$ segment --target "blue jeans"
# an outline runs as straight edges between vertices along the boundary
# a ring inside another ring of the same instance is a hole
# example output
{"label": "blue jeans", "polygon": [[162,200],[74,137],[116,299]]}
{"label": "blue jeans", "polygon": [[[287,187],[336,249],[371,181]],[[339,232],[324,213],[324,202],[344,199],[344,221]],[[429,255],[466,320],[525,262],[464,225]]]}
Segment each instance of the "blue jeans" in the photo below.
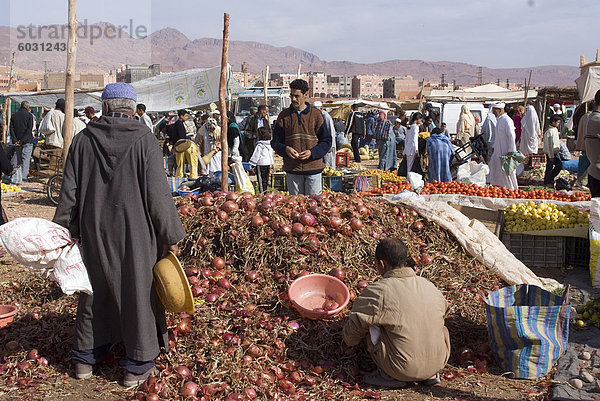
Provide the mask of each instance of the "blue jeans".
{"label": "blue jeans", "polygon": [[[90,365],[95,365],[101,362],[109,352],[112,345],[108,344],[89,350],[79,351],[81,350],[72,349],[72,360],[77,363],[84,363]],[[136,361],[125,356],[121,358],[120,363],[121,367],[127,371],[136,375],[142,374],[153,368],[155,365],[154,361]]]}
{"label": "blue jeans", "polygon": [[579,162],[577,172],[577,178],[580,179],[587,170],[590,164],[590,162],[586,154],[586,152],[582,152],[582,154],[579,158]]}
{"label": "blue jeans", "polygon": [[578,167],[580,163],[580,160],[576,159],[572,159],[574,160],[563,160],[562,163],[562,169],[568,171],[572,173],[574,173],[578,172]]}
{"label": "blue jeans", "polygon": [[309,175],[294,174],[290,173],[286,173],[286,184],[290,195],[297,195],[301,194],[306,195],[317,195],[321,194],[322,190],[322,175],[321,173]]}
{"label": "blue jeans", "polygon": [[[20,147],[16,147],[16,150],[11,160],[11,164],[16,167],[21,161],[21,166],[22,178],[25,182],[29,173],[31,156],[33,151],[33,143],[28,143],[23,145]],[[23,182],[15,183],[15,184],[19,185]],[[20,154],[16,153],[20,152]]]}

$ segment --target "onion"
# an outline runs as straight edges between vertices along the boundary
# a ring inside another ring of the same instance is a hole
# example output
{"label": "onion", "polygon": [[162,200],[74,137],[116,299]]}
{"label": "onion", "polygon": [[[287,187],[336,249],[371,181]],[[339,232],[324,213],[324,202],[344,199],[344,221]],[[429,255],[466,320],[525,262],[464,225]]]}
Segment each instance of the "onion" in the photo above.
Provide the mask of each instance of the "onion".
{"label": "onion", "polygon": [[302,216],[302,214],[298,211],[294,211],[291,215],[291,220],[294,222],[299,222]]}
{"label": "onion", "polygon": [[145,395],[144,400],[145,401],[159,401],[160,399],[159,395],[155,393],[149,393]]}
{"label": "onion", "polygon": [[313,386],[317,383],[318,379],[316,377],[307,375],[306,377],[305,375],[304,381],[307,385],[312,386]]}
{"label": "onion", "polygon": [[199,284],[200,281],[198,277],[196,276],[189,276],[188,279],[188,281],[191,286],[195,286]]}
{"label": "onion", "polygon": [[345,274],[344,270],[341,268],[334,268],[330,270],[329,275],[333,276],[343,281],[344,280],[346,275]]}
{"label": "onion", "polygon": [[421,221],[417,221],[412,225],[415,230],[422,230],[424,226],[422,222]]}
{"label": "onion", "polygon": [[218,297],[215,293],[209,293],[211,294],[207,294],[205,299],[206,299],[207,302],[212,303],[216,301]]}
{"label": "onion", "polygon": [[191,267],[185,269],[185,273],[187,277],[194,276],[198,275],[199,271],[197,267]]}
{"label": "onion", "polygon": [[421,258],[422,263],[425,265],[429,265],[433,263],[433,257],[429,255],[423,255]]}
{"label": "onion", "polygon": [[192,293],[193,297],[197,297],[201,296],[204,292],[203,288],[200,286],[195,286],[193,287],[192,288]]}
{"label": "onion", "polygon": [[21,361],[17,362],[16,366],[15,366],[18,371],[21,371],[29,369],[31,366],[31,364],[27,361]]}
{"label": "onion", "polygon": [[192,377],[192,373],[190,369],[185,365],[178,365],[175,369],[175,374],[180,378],[186,380]]}
{"label": "onion", "polygon": [[256,203],[253,199],[249,198],[247,198],[243,200],[241,204],[242,208],[246,211],[252,211],[256,208],[257,204]]}
{"label": "onion", "polygon": [[229,217],[227,212],[223,211],[224,210],[220,210],[218,211],[217,212],[217,216],[218,220],[222,221],[226,221],[228,218]]}
{"label": "onion", "polygon": [[180,394],[187,397],[195,397],[199,387],[195,382],[191,381],[186,381],[188,382],[185,382],[180,391]]}
{"label": "onion", "polygon": [[243,401],[244,397],[241,393],[230,393],[225,399],[225,401]]}
{"label": "onion", "polygon": [[212,206],[212,205],[214,201],[212,197],[207,196],[203,196],[200,200],[200,205],[205,207]]}
{"label": "onion", "polygon": [[254,344],[250,346],[247,351],[249,355],[255,358],[259,357],[263,355],[263,352],[261,348]]}
{"label": "onion", "polygon": [[299,237],[303,235],[304,233],[304,225],[301,223],[297,222],[292,224],[292,234],[297,237]]}
{"label": "onion", "polygon": [[259,277],[259,275],[257,271],[255,270],[251,270],[253,271],[249,271],[246,275],[246,279],[253,282],[257,280]]}
{"label": "onion", "polygon": [[223,258],[219,257],[214,257],[211,263],[212,268],[216,270],[219,270],[224,268],[225,266],[225,261]]}
{"label": "onion", "polygon": [[179,323],[176,328],[178,332],[182,334],[186,334],[190,332],[192,328],[192,323],[190,319],[188,318],[183,318]]}
{"label": "onion", "polygon": [[244,390],[244,392],[246,396],[249,400],[253,400],[257,398],[257,393],[254,389],[250,387],[246,387]]}
{"label": "onion", "polygon": [[240,194],[236,192],[227,192],[225,198],[226,200],[231,201],[236,201],[240,196]]}
{"label": "onion", "polygon": [[49,366],[48,365],[48,361],[45,357],[41,357],[37,360],[38,362],[38,366],[43,367]]}
{"label": "onion", "polygon": [[362,229],[363,225],[362,221],[360,219],[356,218],[352,218],[350,221],[350,227],[355,231],[359,231]]}
{"label": "onion", "polygon": [[343,220],[339,217],[335,216],[331,216],[328,222],[329,227],[334,228],[338,228],[343,222]]}
{"label": "onion", "polygon": [[252,219],[251,225],[256,228],[257,228],[263,225],[264,223],[264,219],[260,216],[254,216]]}
{"label": "onion", "polygon": [[222,206],[221,205],[221,210],[225,211],[226,213],[230,213],[234,211],[239,209],[238,204],[233,201],[229,200],[225,202],[224,202]]}
{"label": "onion", "polygon": [[281,235],[283,235],[287,236],[291,235],[292,231],[292,227],[286,224],[287,225],[281,225],[280,227],[280,231]]}
{"label": "onion", "polygon": [[359,291],[363,289],[369,285],[369,283],[368,282],[364,280],[360,280],[357,284],[357,288]]}
{"label": "onion", "polygon": [[312,214],[308,213],[304,213],[301,217],[299,222],[306,226],[313,226],[316,224],[316,220],[314,216]]}
{"label": "onion", "polygon": [[30,350],[27,356],[27,359],[30,360],[34,360],[34,361],[39,359],[40,357],[39,353],[37,349],[33,349],[31,350]]}
{"label": "onion", "polygon": [[272,202],[265,199],[261,204],[260,208],[261,210],[261,211],[265,212],[273,209],[273,204]]}
{"label": "onion", "polygon": [[228,289],[231,287],[231,284],[228,279],[223,277],[217,281],[217,285],[221,287],[221,288]]}
{"label": "onion", "polygon": [[252,363],[253,359],[252,356],[248,355],[244,355],[242,359],[242,361],[244,364],[248,364]]}
{"label": "onion", "polygon": [[298,330],[300,327],[299,323],[297,321],[293,320],[288,323],[291,329],[292,328],[294,330]]}
{"label": "onion", "polygon": [[322,214],[322,208],[316,205],[309,207],[309,213],[313,215],[313,216],[317,216],[321,214]]}

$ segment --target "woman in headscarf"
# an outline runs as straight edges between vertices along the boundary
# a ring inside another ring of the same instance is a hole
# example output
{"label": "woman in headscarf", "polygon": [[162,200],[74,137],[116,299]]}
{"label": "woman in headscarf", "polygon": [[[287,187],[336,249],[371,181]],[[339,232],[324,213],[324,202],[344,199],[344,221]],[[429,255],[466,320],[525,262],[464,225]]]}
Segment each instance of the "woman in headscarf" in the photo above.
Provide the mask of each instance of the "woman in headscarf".
{"label": "woman in headscarf", "polygon": [[[519,146],[519,151],[525,155],[534,154],[538,154],[539,138],[541,135],[540,122],[536,112],[534,106],[528,105],[525,114],[521,120],[521,136]],[[515,132],[516,130],[516,121],[515,123]]]}
{"label": "woman in headscarf", "polygon": [[522,120],[523,116],[525,113],[525,107],[521,105],[518,105],[515,112],[512,117],[515,127],[516,146],[519,148],[522,132],[521,133],[522,125]]}
{"label": "woman in headscarf", "polygon": [[418,157],[419,155],[418,144],[419,126],[423,120],[423,116],[420,112],[416,112],[411,115],[410,122],[410,127],[406,134],[405,145],[403,153],[405,158],[407,159],[407,174],[412,171],[412,168],[415,161],[419,161]]}
{"label": "woman in headscarf", "polygon": [[431,182],[437,181],[444,182],[452,181],[452,177],[450,167],[450,162],[455,153],[453,145],[447,137],[443,134],[443,130],[440,128],[434,128],[431,135],[427,140],[426,145],[426,149],[429,161],[428,177],[428,181]]}
{"label": "woman in headscarf", "polygon": [[377,119],[375,122],[373,131],[378,150],[379,158],[379,169],[385,171],[395,169],[397,168],[397,161],[394,157],[396,149],[396,142],[392,124],[387,118],[387,111],[381,110]]}
{"label": "woman in headscarf", "polygon": [[461,111],[457,125],[457,130],[456,139],[461,145],[470,142],[470,138],[475,135],[476,126],[476,122],[474,117],[467,105],[463,105],[461,108]]}

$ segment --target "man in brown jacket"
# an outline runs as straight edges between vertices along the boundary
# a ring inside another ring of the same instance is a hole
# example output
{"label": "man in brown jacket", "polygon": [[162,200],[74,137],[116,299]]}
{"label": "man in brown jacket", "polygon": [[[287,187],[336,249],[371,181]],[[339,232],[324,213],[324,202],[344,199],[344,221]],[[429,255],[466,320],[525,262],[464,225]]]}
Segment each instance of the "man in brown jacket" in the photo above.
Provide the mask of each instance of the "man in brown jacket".
{"label": "man in brown jacket", "polygon": [[367,350],[378,366],[378,370],[364,377],[367,384],[398,388],[406,387],[410,382],[419,382],[426,385],[431,385],[439,383],[438,372],[445,366],[450,354],[450,343],[448,331],[444,324],[444,320],[447,310],[447,303],[440,291],[428,280],[415,274],[412,268],[406,267],[407,253],[406,246],[401,240],[394,238],[384,238],[378,245],[375,252],[376,266],[383,279],[366,287],[354,302],[351,313],[343,330],[343,338],[347,345],[354,346],[366,341]]}
{"label": "man in brown jacket", "polygon": [[286,183],[290,195],[304,194],[305,195],[320,194],[322,189],[321,174],[325,166],[323,159],[332,146],[332,140],[330,131],[320,111],[306,102],[309,88],[308,83],[301,79],[296,79],[290,83],[291,106],[280,113],[274,126],[271,144],[274,151],[284,159],[283,169],[286,173]]}

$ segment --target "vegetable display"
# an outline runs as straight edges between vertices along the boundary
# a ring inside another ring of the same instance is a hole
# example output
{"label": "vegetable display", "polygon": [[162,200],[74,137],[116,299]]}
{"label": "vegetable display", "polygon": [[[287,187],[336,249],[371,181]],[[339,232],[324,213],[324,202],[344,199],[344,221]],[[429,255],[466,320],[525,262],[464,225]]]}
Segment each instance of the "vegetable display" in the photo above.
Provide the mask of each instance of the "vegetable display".
{"label": "vegetable display", "polygon": [[458,181],[446,182],[440,182],[436,181],[432,183],[426,182],[421,192],[422,195],[433,194],[459,194],[471,196],[476,196],[498,198],[525,199],[545,199],[569,202],[591,200],[591,195],[580,192],[575,192],[571,194],[565,192],[536,189],[531,191],[521,190],[512,190],[505,187],[490,186],[482,187],[475,184],[466,184]]}
{"label": "vegetable display", "polygon": [[[343,400],[380,398],[380,393],[360,388],[362,377],[376,368],[362,347],[346,347],[340,334],[352,304],[329,320],[308,320],[301,317],[287,299],[287,289],[295,278],[311,273],[330,274],[342,280],[349,288],[352,302],[366,286],[379,278],[374,268],[374,251],[379,239],[389,236],[401,238],[407,245],[411,263],[420,275],[429,279],[442,291],[449,303],[448,327],[453,349],[475,349],[487,339],[485,312],[476,290],[495,290],[504,284],[499,278],[468,255],[450,233],[422,218],[415,211],[391,204],[381,199],[334,193],[311,197],[274,194],[256,195],[218,192],[199,195],[188,194],[176,203],[188,235],[181,243],[183,264],[195,297],[195,314],[168,314],[169,351],[157,357],[158,377],[149,379],[138,388],[124,390],[119,396],[132,400]],[[58,294],[56,287],[39,278],[0,291],[0,303],[9,303],[21,299],[33,313],[0,330],[5,346],[0,348],[0,386],[21,395],[33,388],[54,387],[70,368],[70,349],[77,298]],[[101,367],[103,375],[119,379],[118,359],[123,355],[122,347],[116,347]],[[473,361],[455,352],[452,362],[469,367],[479,364],[472,372],[483,372],[489,354],[477,354]]]}
{"label": "vegetable display", "polygon": [[581,211],[577,208],[567,205],[559,207],[552,203],[541,203],[536,205],[532,200],[524,203],[510,205],[504,209],[505,225],[505,229],[510,232],[520,233],[526,231],[544,230],[570,228],[585,226],[589,226],[589,213]]}

